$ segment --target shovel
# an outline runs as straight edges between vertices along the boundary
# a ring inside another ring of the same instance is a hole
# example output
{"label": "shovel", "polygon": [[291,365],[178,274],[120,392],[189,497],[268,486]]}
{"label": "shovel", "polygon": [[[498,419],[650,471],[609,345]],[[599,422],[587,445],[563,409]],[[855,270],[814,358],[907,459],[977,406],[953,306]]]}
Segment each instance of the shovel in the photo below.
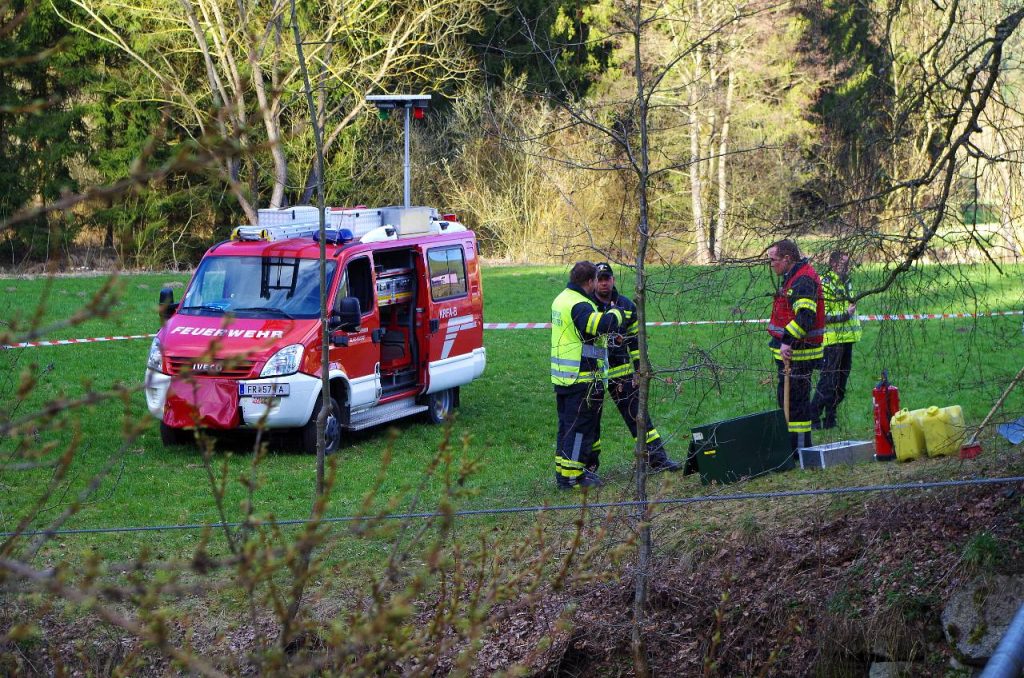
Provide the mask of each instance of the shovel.
{"label": "shovel", "polygon": [[1000,397],[981,423],[968,442],[961,447],[960,454],[960,459],[971,459],[977,457],[982,451],[981,445],[978,441],[981,432],[1002,405],[1007,397],[1024,375],[1024,368],[1023,366],[1004,391]]}

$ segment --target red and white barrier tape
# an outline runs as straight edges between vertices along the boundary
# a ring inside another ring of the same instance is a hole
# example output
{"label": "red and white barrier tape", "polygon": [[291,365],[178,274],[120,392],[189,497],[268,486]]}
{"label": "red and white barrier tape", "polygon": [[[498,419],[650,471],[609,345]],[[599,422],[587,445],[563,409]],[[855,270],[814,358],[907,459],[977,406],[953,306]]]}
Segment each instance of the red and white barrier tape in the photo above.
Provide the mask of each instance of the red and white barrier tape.
{"label": "red and white barrier tape", "polygon": [[0,349],[12,349],[38,347],[60,346],[80,344],[126,340],[153,338],[157,335],[154,333],[151,334],[131,335],[69,339],[25,342],[16,344],[0,346]]}
{"label": "red and white barrier tape", "polygon": [[[861,321],[874,321],[964,319],[988,317],[1019,316],[1024,314],[1024,310],[974,313],[911,314],[875,314],[858,316]],[[154,338],[156,333],[146,334],[55,340],[28,342],[0,346],[3,350],[23,348],[58,346],[137,339]],[[766,324],[769,319],[741,319],[737,320],[658,321],[647,322],[648,327],[713,325]],[[550,329],[551,323],[484,323],[483,328],[487,330],[545,329]]]}
{"label": "red and white barrier tape", "polygon": [[[986,317],[996,317],[1024,315],[1023,311],[1008,311],[975,313],[913,314],[874,314],[857,316],[862,321],[926,320],[945,319],[964,319]],[[768,318],[758,319],[676,321],[655,321],[646,323],[648,327],[675,326],[756,324],[768,324]],[[484,329],[547,329],[551,328],[551,323],[484,323]]]}

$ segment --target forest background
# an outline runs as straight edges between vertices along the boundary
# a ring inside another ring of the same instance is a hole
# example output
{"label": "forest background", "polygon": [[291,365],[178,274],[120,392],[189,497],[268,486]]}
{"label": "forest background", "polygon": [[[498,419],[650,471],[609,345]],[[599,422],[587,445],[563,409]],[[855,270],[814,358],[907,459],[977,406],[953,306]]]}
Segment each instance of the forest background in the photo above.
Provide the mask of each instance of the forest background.
{"label": "forest background", "polygon": [[[381,120],[363,99],[370,93],[421,92],[433,94],[431,111],[413,127],[413,203],[449,208],[478,233],[484,256],[517,261],[568,261],[597,247],[609,258],[627,259],[637,252],[637,179],[619,170],[629,147],[610,147],[606,130],[628,137],[639,124],[629,87],[638,70],[658,76],[647,96],[650,153],[660,167],[648,181],[651,263],[713,263],[755,256],[779,233],[856,248],[864,259],[901,261],[914,239],[924,241],[922,259],[1013,259],[1021,252],[1020,211],[1022,133],[1019,19],[1006,1],[954,2],[805,0],[794,2],[701,0],[659,4],[636,29],[645,51],[635,50],[613,0],[447,0],[424,3],[357,0],[297,8],[326,156],[324,187],[328,206],[395,204],[401,194],[402,158],[400,119]],[[316,185],[315,150],[287,2],[251,5],[211,0],[160,0],[132,5],[103,0],[4,2],[0,27],[0,217],[0,267],[13,272],[49,267],[189,268],[235,225],[256,222],[256,208],[312,202]],[[999,24],[1005,32],[997,75],[965,143],[956,146],[949,121],[972,113],[977,60]],[[951,145],[957,158],[948,188],[933,180]]]}

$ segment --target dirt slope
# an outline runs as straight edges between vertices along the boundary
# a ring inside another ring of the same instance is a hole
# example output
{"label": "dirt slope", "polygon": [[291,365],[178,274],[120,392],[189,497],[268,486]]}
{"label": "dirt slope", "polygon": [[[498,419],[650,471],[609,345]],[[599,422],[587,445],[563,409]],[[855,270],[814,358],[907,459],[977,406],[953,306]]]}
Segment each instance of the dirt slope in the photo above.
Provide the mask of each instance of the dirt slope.
{"label": "dirt slope", "polygon": [[[944,602],[957,586],[979,573],[1024,570],[1024,485],[948,489],[902,495],[875,495],[860,499],[860,505],[833,517],[815,516],[769,535],[755,530],[719,536],[706,544],[702,558],[662,555],[651,593],[651,611],[647,632],[650,659],[657,675],[672,676],[865,676],[872,661],[915,660],[914,675],[946,675],[951,655],[942,631],[940,617]],[[477,669],[481,676],[522,661],[536,674],[564,676],[631,675],[629,644],[632,583],[625,579],[556,595],[529,609],[511,611],[506,622],[486,640]],[[534,649],[545,635],[553,641],[549,649],[539,654]],[[569,630],[556,622],[563,615],[573,621]]]}

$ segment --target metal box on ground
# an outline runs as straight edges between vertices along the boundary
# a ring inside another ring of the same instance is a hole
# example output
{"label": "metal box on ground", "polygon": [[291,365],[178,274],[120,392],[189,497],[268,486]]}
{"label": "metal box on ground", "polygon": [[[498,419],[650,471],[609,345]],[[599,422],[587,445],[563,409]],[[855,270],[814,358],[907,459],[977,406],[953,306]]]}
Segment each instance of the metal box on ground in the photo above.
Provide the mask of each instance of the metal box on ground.
{"label": "metal box on ground", "polygon": [[692,428],[689,456],[686,468],[687,472],[698,471],[704,484],[712,482],[729,483],[775,471],[791,470],[795,463],[791,448],[787,424],[783,413],[780,409],[745,416]]}
{"label": "metal box on ground", "polygon": [[799,449],[801,469],[827,468],[843,464],[854,464],[874,460],[874,446],[872,441],[838,441]]}

